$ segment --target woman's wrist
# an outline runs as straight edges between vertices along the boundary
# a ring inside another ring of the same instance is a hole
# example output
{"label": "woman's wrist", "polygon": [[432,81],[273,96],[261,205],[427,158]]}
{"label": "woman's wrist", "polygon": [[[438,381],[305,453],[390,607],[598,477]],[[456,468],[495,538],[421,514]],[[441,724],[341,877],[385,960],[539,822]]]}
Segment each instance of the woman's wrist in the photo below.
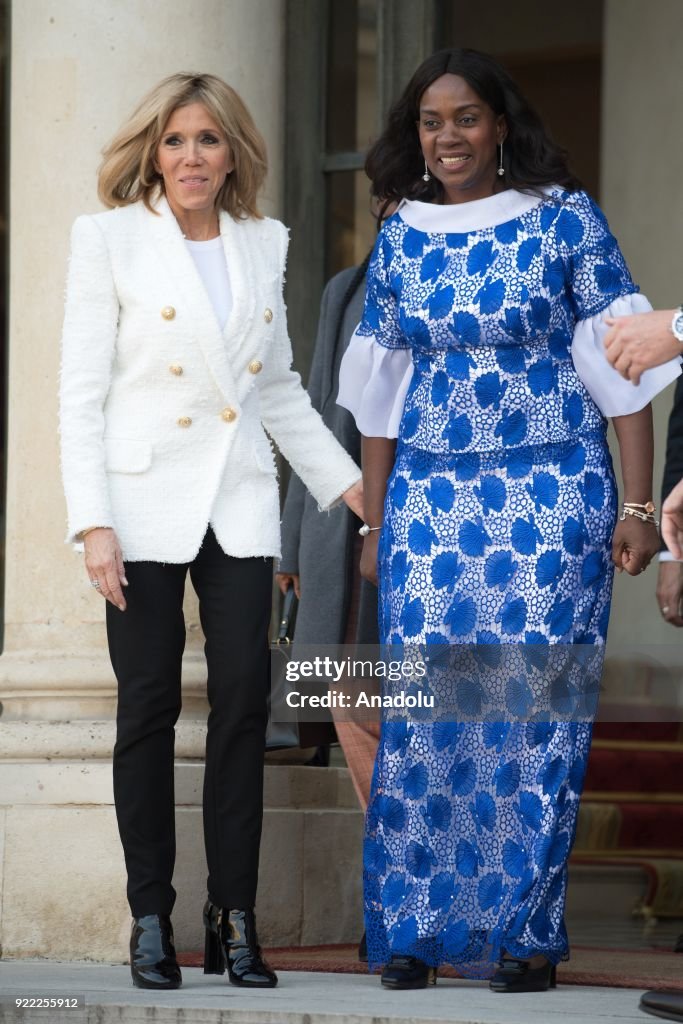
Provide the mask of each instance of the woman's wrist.
{"label": "woman's wrist", "polygon": [[620,522],[630,518],[659,527],[659,522],[656,517],[656,507],[654,503],[651,499],[644,502],[629,501],[625,499],[622,503],[622,508],[620,516]]}
{"label": "woman's wrist", "polygon": [[97,530],[102,529],[112,529],[111,527],[105,526],[92,526],[82,530],[78,533],[76,537],[77,541],[83,541],[87,535]]}
{"label": "woman's wrist", "polygon": [[359,535],[364,538],[368,536],[373,533],[381,531],[382,527],[382,524],[375,526],[367,522],[364,522],[362,526],[358,530]]}

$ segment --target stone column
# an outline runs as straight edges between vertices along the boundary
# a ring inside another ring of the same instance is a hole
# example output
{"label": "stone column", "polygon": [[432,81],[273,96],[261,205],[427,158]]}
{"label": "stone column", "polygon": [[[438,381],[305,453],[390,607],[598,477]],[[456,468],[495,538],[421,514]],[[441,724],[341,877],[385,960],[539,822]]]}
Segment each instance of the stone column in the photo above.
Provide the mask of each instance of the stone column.
{"label": "stone column", "polygon": [[[656,308],[671,308],[683,301],[683,180],[680,170],[683,160],[683,111],[680,100],[683,90],[683,66],[679,58],[679,43],[683,35],[683,5],[677,0],[659,0],[655,4],[634,0],[607,0],[605,19],[604,90],[602,133],[602,200],[611,225],[621,243],[635,280]],[[611,656],[616,659],[625,646],[634,643],[680,645],[680,633],[661,619],[655,599],[656,564],[638,579],[617,576],[609,636]],[[656,439],[655,502],[659,504],[667,423],[673,392],[673,386],[654,401]]]}
{"label": "stone column", "polygon": [[[109,759],[113,742],[114,683],[106,652],[102,600],[87,586],[81,559],[64,545],[65,513],[59,474],[57,407],[59,347],[69,228],[78,213],[98,211],[95,176],[101,149],[142,95],[161,77],[178,70],[212,71],[228,80],[245,99],[268,142],[271,166],[265,210],[278,213],[282,178],[283,0],[163,0],[63,0],[20,0],[12,8],[11,262],[10,303],[9,441],[5,647],[0,663],[0,940],[5,955],[121,957],[130,920],[124,894],[123,865],[113,813]],[[190,600],[185,709],[178,731],[179,844],[187,856],[180,869],[203,881],[198,774],[203,756],[204,672],[196,610]]]}

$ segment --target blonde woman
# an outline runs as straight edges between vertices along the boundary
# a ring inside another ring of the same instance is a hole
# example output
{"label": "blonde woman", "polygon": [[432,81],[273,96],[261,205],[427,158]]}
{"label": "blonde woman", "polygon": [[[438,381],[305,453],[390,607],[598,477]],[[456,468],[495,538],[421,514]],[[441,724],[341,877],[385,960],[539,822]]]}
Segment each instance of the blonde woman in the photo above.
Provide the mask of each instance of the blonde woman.
{"label": "blonde woman", "polygon": [[266,173],[265,145],[239,95],[213,75],[174,74],[147,95],[104,152],[98,192],[109,212],[79,217],[73,226],[64,329],[61,387],[62,465],[69,520],[68,541],[83,541],[88,582],[106,599],[108,643],[118,686],[117,737],[114,753],[115,804],[128,875],[128,898],[132,913],[131,970],[135,986],[176,989],[181,983],[170,919],[176,893],[171,885],[175,853],[173,772],[174,726],[181,708],[181,662],[185,637],[182,602],[188,571],[198,596],[206,646],[209,704],[204,795],[204,826],[208,873],[205,972],[227,974],[234,985],[264,987],[278,981],[260,955],[253,915],[260,843],[272,563],[280,548],[278,486],[269,433],[323,509],[342,499],[361,514],[360,471],[320,420],[292,369],[282,291],[288,233],[282,224],[261,215],[256,200]]}

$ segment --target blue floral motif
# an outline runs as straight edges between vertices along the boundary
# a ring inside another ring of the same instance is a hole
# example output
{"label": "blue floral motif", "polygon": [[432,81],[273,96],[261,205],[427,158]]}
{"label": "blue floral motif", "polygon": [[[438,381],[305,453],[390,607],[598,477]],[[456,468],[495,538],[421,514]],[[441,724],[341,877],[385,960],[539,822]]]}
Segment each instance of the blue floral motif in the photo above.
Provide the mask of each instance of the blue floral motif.
{"label": "blue floral motif", "polygon": [[469,250],[467,264],[467,273],[474,275],[480,275],[485,273],[494,261],[496,253],[491,241],[484,241],[474,244]]}
{"label": "blue floral motif", "polygon": [[541,237],[532,237],[521,243],[517,251],[517,266],[519,270],[527,272],[535,256],[539,254],[541,250]]}
{"label": "blue floral motif", "polygon": [[449,350],[446,355],[445,362],[445,370],[449,377],[454,380],[468,380],[471,368],[476,367],[474,357],[465,351],[453,350]]}
{"label": "blue floral motif", "polygon": [[476,299],[480,306],[481,314],[489,314],[497,312],[501,308],[505,294],[505,282],[501,279],[495,279],[481,288],[477,294]]}
{"label": "blue floral motif", "polygon": [[448,777],[451,787],[451,791],[453,795],[457,794],[463,796],[473,792],[477,779],[477,770],[472,757],[462,760],[457,757],[452,766]]}
{"label": "blue floral motif", "polygon": [[429,501],[433,514],[440,512],[446,512],[452,509],[455,496],[455,490],[452,482],[447,477],[434,477],[429,486]]}
{"label": "blue floral motif", "polygon": [[499,512],[503,510],[507,494],[505,483],[501,478],[497,476],[488,475],[481,478],[480,485],[473,488],[473,492],[481,504],[483,514],[487,515],[491,512]]}
{"label": "blue floral motif", "polygon": [[479,404],[482,408],[486,408],[490,406],[497,411],[500,409],[501,402],[509,385],[507,381],[501,381],[499,374],[494,372],[484,374],[478,378],[475,384],[475,395]]}
{"label": "blue floral motif", "polygon": [[464,567],[459,560],[456,552],[443,552],[436,556],[432,564],[431,574],[434,587],[438,590],[446,588],[450,593],[454,588],[455,584],[463,573]]}
{"label": "blue floral motif", "polygon": [[487,558],[485,568],[485,581],[487,586],[492,589],[497,588],[504,591],[513,578],[518,567],[518,562],[514,560],[512,553],[508,551],[495,551]]}
{"label": "blue floral motif", "polygon": [[457,312],[454,316],[452,330],[455,338],[463,344],[470,345],[477,345],[481,337],[481,328],[479,320],[472,314],[465,312]]}
{"label": "blue floral motif", "polygon": [[424,305],[428,310],[430,316],[434,319],[441,319],[450,315],[452,310],[454,295],[454,289],[451,284],[432,293],[426,301]]}
{"label": "blue floral motif", "polygon": [[412,563],[409,559],[406,551],[397,551],[392,559],[391,570],[392,586],[396,591],[404,589],[409,575]]}
{"label": "blue floral motif", "polygon": [[[393,952],[416,956],[429,964],[453,963],[463,976],[489,977],[503,949],[520,958],[543,954],[556,964],[568,951],[563,916],[566,870],[590,745],[590,722],[528,720],[535,701],[531,677],[552,667],[557,645],[605,644],[611,594],[610,550],[617,498],[602,416],[574,370],[570,349],[577,321],[601,313],[616,297],[636,290],[606,221],[586,194],[555,191],[516,219],[474,231],[431,233],[409,227],[399,211],[385,223],[370,264],[365,312],[359,331],[384,347],[411,349],[414,369],[401,423],[394,468],[388,485],[378,559],[381,642],[427,652],[434,661],[427,689],[449,704],[450,714],[439,719],[384,720],[367,816],[364,852],[365,916],[371,965],[383,964]],[[571,707],[577,696],[575,680],[551,679],[550,710]],[[453,646],[470,656],[467,669],[438,673]],[[491,687],[497,687],[504,714],[491,711]],[[511,672],[508,651],[521,650],[521,663]]]}
{"label": "blue floral motif", "polygon": [[462,550],[466,555],[473,556],[479,556],[484,555],[487,545],[491,544],[491,538],[484,527],[482,518],[479,516],[473,521],[469,520],[465,520],[460,527],[458,538]]}

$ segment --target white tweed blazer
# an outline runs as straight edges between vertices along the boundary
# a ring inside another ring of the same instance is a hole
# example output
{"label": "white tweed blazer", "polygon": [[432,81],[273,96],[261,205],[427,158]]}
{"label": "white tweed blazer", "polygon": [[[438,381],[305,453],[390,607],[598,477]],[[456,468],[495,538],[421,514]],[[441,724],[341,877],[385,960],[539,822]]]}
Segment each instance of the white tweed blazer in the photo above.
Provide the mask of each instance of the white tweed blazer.
{"label": "white tweed blazer", "polygon": [[360,477],[360,471],[319,418],[293,369],[282,290],[288,238],[286,227],[271,218],[236,220],[221,212],[220,230],[231,281],[234,308],[222,332],[208,295],[166,199],[160,199],[153,214],[141,203],[78,219],[73,226],[63,334],[60,403],[62,468],[68,515],[67,541],[74,542],[81,530],[94,526],[114,527],[125,559],[185,563],[195,558],[210,523],[224,552],[235,557],[280,556],[280,511],[275,460],[266,430],[324,510]]}

